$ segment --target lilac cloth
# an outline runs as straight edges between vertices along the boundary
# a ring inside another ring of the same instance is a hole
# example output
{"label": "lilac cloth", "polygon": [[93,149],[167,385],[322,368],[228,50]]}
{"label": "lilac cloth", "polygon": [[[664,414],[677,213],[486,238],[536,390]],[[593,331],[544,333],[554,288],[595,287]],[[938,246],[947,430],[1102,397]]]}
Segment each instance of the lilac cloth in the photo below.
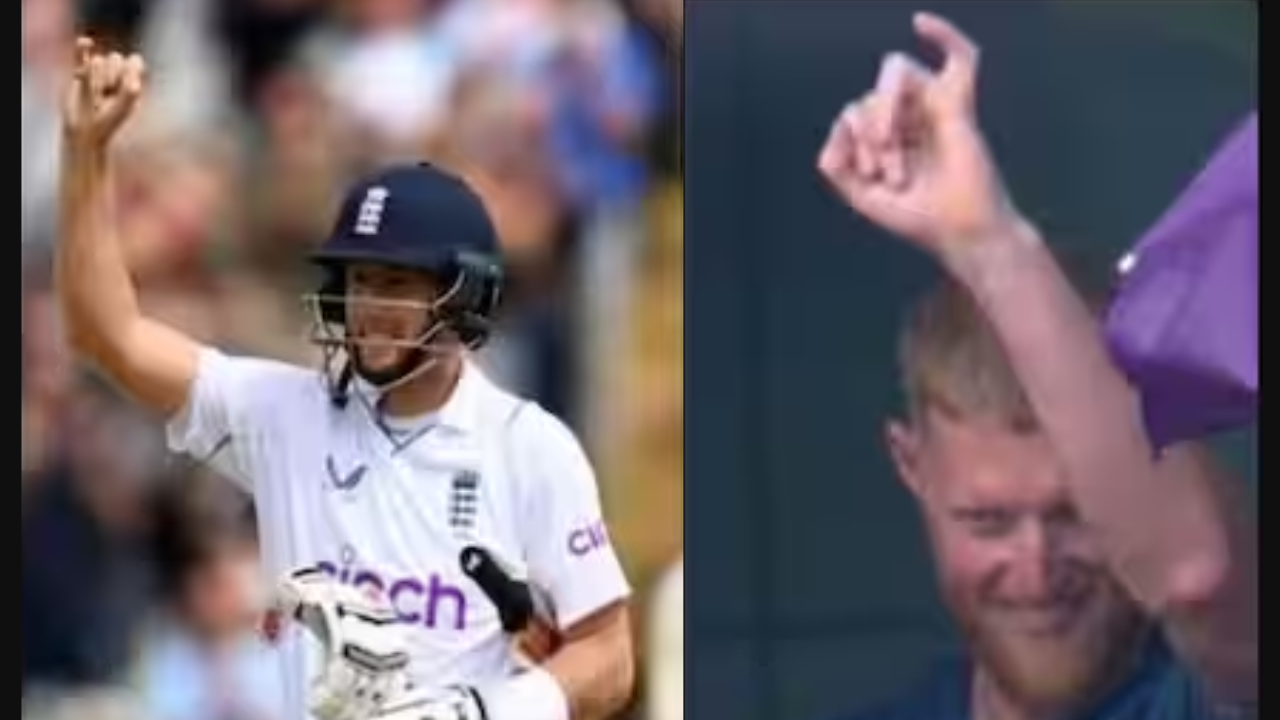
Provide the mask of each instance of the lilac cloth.
{"label": "lilac cloth", "polygon": [[1119,288],[1106,318],[1106,335],[1114,356],[1140,392],[1147,429],[1155,448],[1250,424],[1255,416],[1258,399],[1258,134],[1256,111],[1223,143],[1200,174],[1124,260]]}

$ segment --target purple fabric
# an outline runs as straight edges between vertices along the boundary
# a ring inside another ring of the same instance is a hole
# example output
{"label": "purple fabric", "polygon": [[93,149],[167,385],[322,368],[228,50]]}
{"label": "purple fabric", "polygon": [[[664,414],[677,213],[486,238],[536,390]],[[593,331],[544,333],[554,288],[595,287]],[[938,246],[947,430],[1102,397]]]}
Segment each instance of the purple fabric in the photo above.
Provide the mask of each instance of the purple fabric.
{"label": "purple fabric", "polygon": [[1258,400],[1258,134],[1256,111],[1221,145],[1204,169],[1151,230],[1143,236],[1123,263],[1121,282],[1106,319],[1107,338],[1114,356],[1140,391],[1148,432],[1156,448],[1249,424],[1254,419]]}

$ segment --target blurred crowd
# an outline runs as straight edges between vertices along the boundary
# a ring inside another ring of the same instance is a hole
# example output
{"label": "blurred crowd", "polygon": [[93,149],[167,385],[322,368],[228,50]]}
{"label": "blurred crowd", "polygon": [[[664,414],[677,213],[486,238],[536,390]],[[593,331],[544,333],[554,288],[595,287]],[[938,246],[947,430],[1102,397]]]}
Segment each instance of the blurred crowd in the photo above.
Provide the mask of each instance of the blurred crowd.
{"label": "blurred crowd", "polygon": [[419,158],[445,166],[470,179],[497,218],[511,279],[499,333],[479,358],[502,382],[537,399],[582,432],[601,469],[602,490],[640,596],[670,572],[680,550],[681,479],[679,77],[682,28],[677,0],[23,0],[22,53],[22,412],[22,632],[24,716],[161,720],[277,720],[271,651],[254,636],[256,537],[251,500],[207,471],[166,455],[158,417],[145,417],[66,354],[51,293],[51,254],[57,238],[58,100],[74,35],[85,28],[107,45],[140,50],[149,62],[149,91],[116,156],[119,236],[148,311],[228,350],[312,363],[299,296],[313,281],[303,254],[326,233],[343,184],[363,170],[390,159]]}

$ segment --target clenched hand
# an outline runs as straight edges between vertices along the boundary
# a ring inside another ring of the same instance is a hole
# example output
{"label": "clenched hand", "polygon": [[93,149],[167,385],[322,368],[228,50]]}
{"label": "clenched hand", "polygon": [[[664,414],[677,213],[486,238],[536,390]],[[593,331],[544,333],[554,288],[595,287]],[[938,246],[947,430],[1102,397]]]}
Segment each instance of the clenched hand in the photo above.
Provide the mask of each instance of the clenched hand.
{"label": "clenched hand", "polygon": [[918,14],[914,20],[916,33],[943,52],[944,60],[940,70],[930,70],[906,55],[895,53],[886,56],[875,89],[849,105],[837,119],[818,158],[818,168],[844,202],[877,225],[916,244],[936,255],[944,255],[1005,228],[1016,217],[978,125],[975,103],[980,52],[973,42],[949,22],[931,14]]}
{"label": "clenched hand", "polygon": [[92,38],[80,37],[76,43],[72,78],[65,92],[63,107],[63,124],[64,134],[70,142],[100,148],[106,146],[132,114],[145,89],[145,63],[138,54],[123,55],[117,52],[105,52],[97,49]]}

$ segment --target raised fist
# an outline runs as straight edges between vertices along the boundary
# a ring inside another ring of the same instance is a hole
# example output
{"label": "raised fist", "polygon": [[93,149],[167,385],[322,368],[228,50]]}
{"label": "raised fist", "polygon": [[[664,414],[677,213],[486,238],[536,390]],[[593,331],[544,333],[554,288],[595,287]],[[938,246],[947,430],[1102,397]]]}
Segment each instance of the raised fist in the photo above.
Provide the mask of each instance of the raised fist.
{"label": "raised fist", "polygon": [[63,111],[64,134],[71,142],[102,146],[106,146],[132,113],[143,93],[145,85],[145,63],[138,54],[123,55],[117,52],[104,52],[97,49],[92,38],[82,37],[76,41],[72,78],[65,92]]}
{"label": "raised fist", "polygon": [[886,56],[875,88],[849,105],[837,119],[818,159],[818,168],[844,202],[877,225],[934,253],[946,252],[992,234],[1014,219],[1015,214],[980,130],[975,109],[979,51],[976,45],[960,30],[941,17],[922,13],[915,17],[915,30],[924,40],[941,51],[945,58],[941,68],[935,71],[899,52]]}

